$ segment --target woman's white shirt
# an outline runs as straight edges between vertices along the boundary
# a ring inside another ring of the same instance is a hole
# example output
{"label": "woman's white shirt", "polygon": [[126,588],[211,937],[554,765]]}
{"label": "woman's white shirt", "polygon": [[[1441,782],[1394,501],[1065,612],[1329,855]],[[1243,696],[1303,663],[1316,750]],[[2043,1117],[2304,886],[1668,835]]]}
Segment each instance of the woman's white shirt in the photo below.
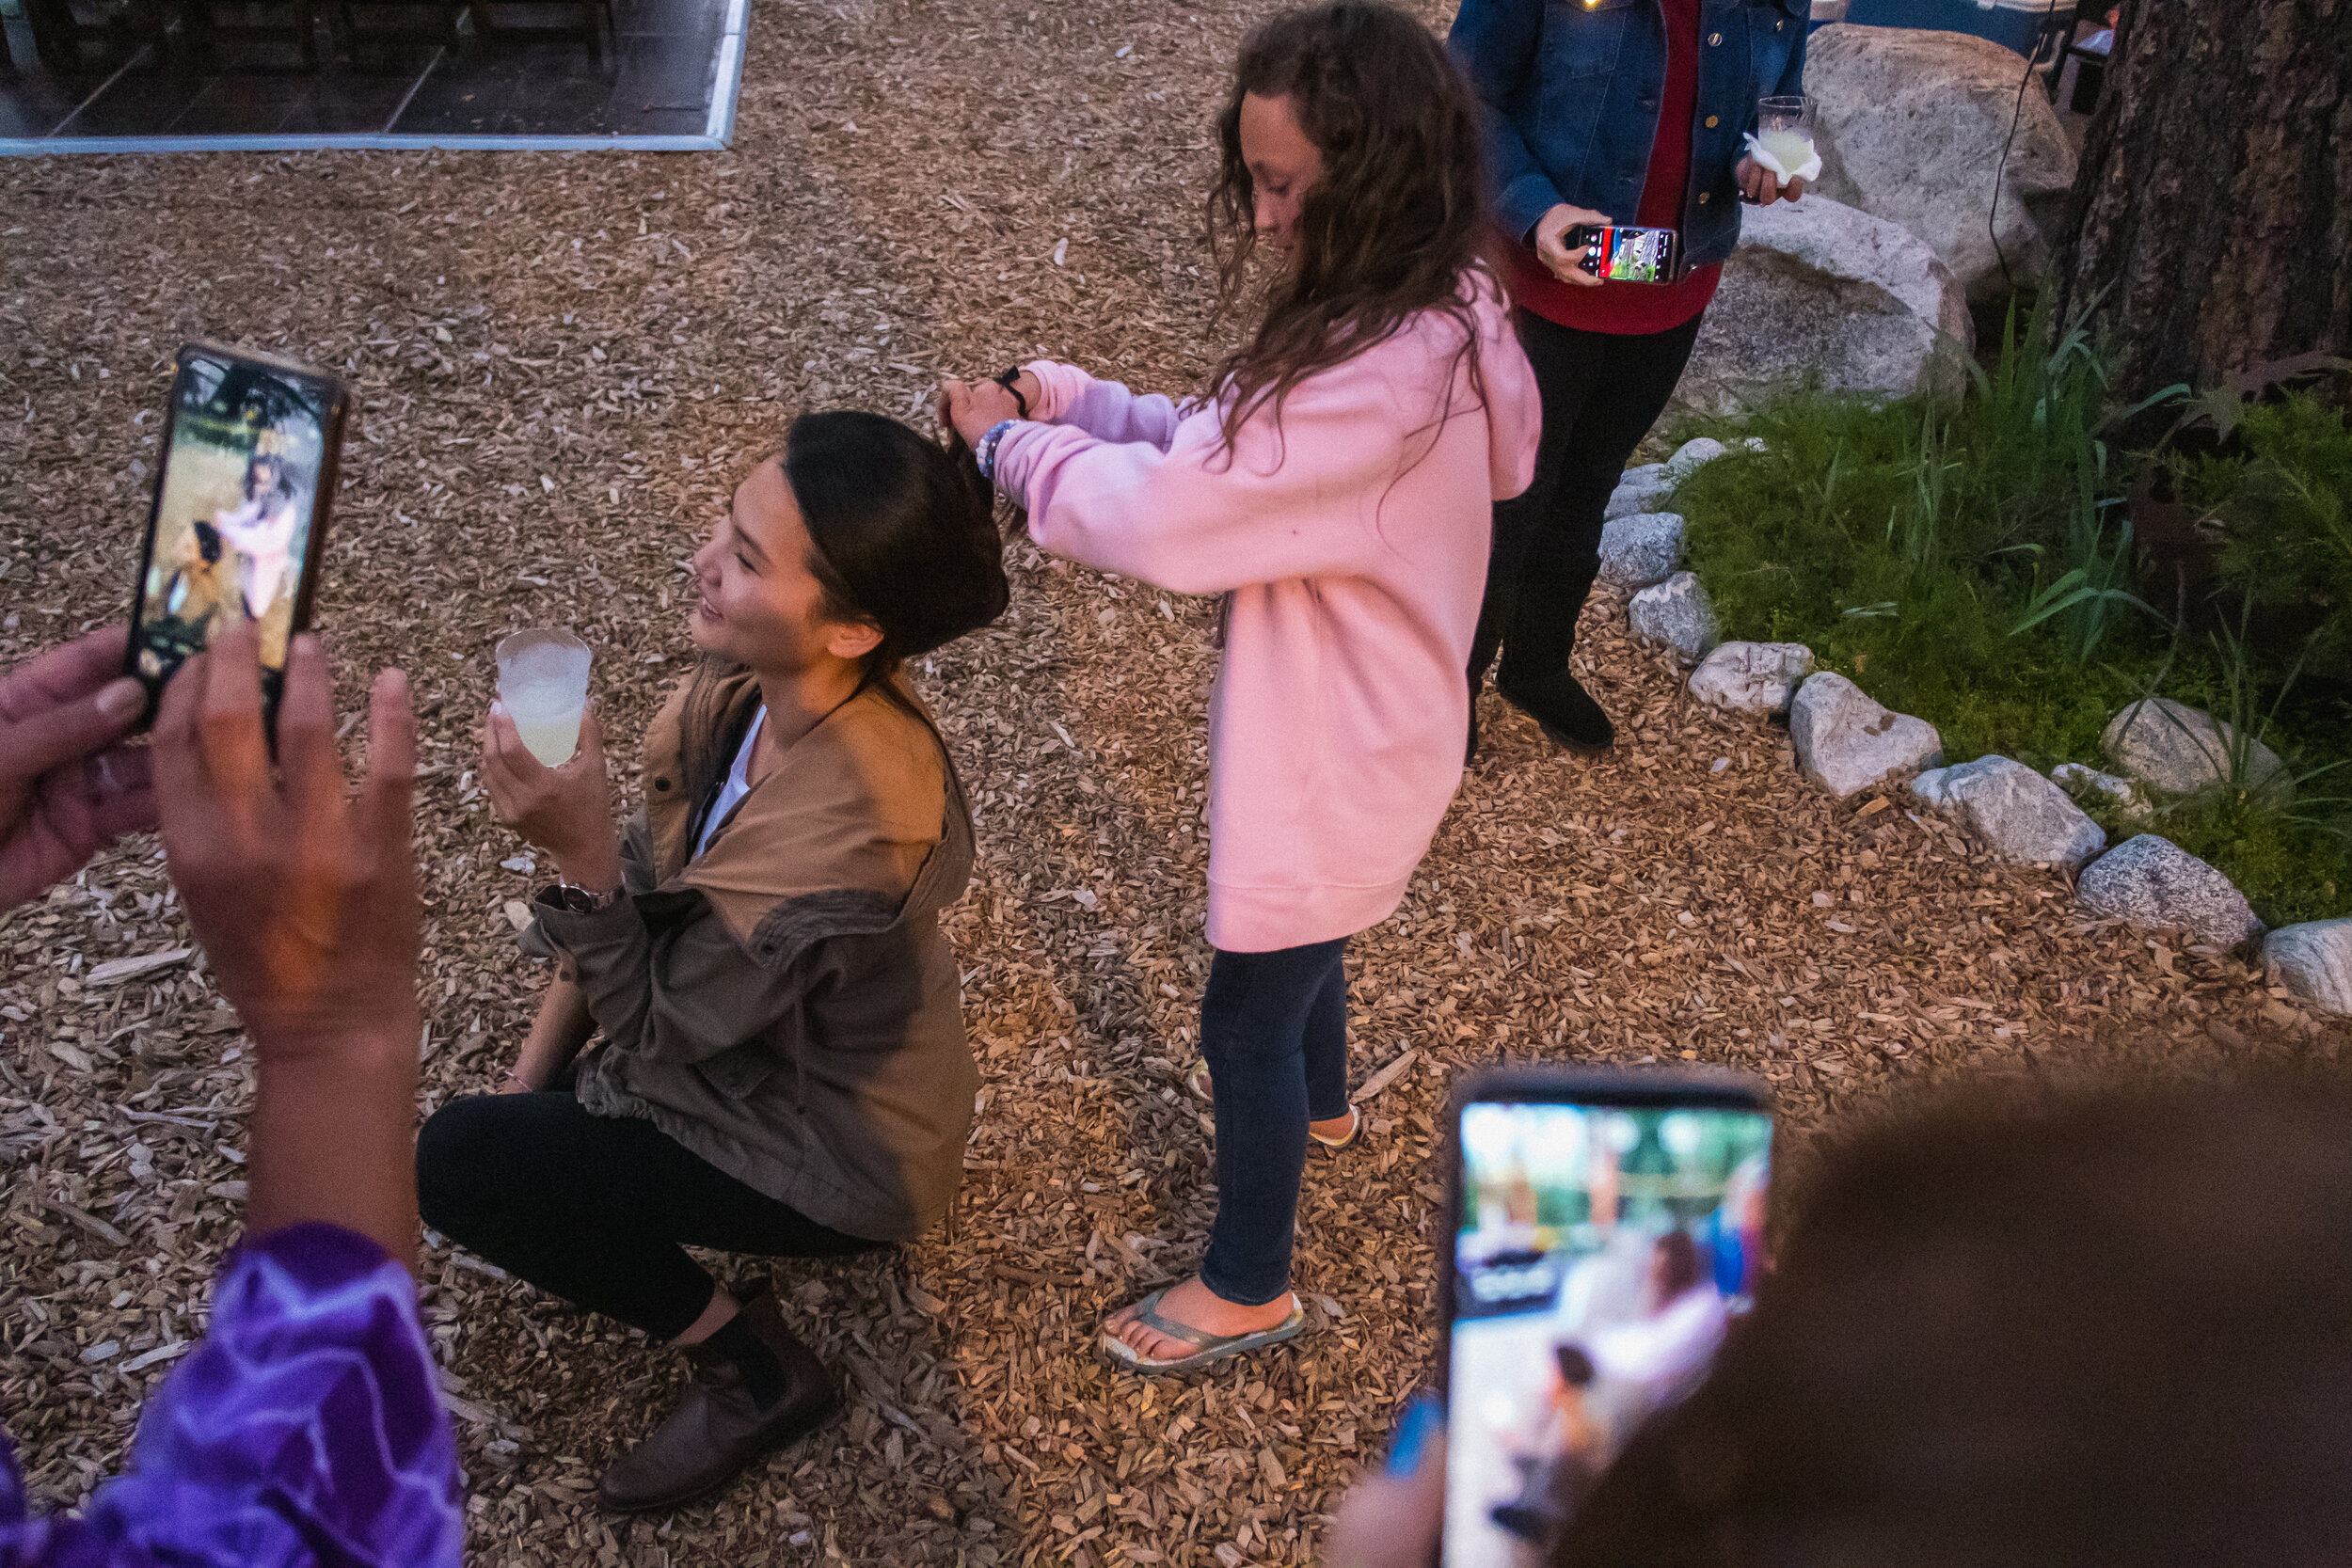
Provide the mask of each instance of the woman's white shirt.
{"label": "woman's white shirt", "polygon": [[711,837],[748,791],[747,771],[765,721],[766,709],[764,703],[755,713],[719,792],[711,804],[694,851],[697,858],[707,848]]}

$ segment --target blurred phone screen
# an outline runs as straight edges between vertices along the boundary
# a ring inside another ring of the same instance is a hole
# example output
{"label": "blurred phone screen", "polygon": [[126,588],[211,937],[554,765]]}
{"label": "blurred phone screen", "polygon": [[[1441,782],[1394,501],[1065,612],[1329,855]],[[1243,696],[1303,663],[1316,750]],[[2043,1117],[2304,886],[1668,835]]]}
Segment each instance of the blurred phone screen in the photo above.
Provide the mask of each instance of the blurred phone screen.
{"label": "blurred phone screen", "polygon": [[332,380],[291,367],[194,345],[183,352],[171,393],[167,439],[135,610],[132,669],[155,693],[182,662],[202,649],[226,616],[249,617],[261,631],[261,662],[269,673],[282,670],[290,636],[303,625],[326,486],[331,482],[342,414],[342,391]]}
{"label": "blurred phone screen", "polygon": [[1457,1131],[1459,1213],[1454,1250],[1448,1362],[1449,1446],[1443,1560],[1447,1568],[1529,1568],[1565,1523],[1639,1424],[1697,1385],[1732,1320],[1747,1308],[1760,1265],[1772,1120],[1763,1107],[1726,1106],[1720,1093],[1694,1103],[1613,1103],[1476,1098],[1462,1105]]}

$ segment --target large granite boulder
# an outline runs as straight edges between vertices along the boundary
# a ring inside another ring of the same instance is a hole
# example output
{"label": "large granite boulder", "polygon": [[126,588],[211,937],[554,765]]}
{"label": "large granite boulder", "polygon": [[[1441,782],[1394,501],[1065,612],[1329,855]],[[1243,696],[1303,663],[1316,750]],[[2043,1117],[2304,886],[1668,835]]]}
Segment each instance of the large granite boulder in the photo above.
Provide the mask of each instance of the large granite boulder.
{"label": "large granite boulder", "polygon": [[1685,518],[1675,513],[1637,512],[1606,522],[1601,532],[1599,581],[1622,588],[1642,588],[1664,579],[1674,572],[1684,546]]}
{"label": "large granite boulder", "polygon": [[2099,858],[2083,873],[2076,885],[2077,901],[2092,914],[2159,928],[2184,930],[2204,943],[2232,948],[2261,934],[2263,926],[2239,890],[2218,870],[2155,833],[2141,833]]}
{"label": "large granite boulder", "polygon": [[[2102,747],[2122,774],[2174,794],[2188,794],[2227,780],[2237,737],[2232,725],[2204,712],[2161,697],[2132,703],[2115,716],[2102,736]],[[2246,784],[2283,800],[2293,795],[2293,783],[2280,756],[2257,740],[2249,740],[2246,749]]]}
{"label": "large granite boulder", "polygon": [[1694,574],[1683,570],[1633,594],[1629,609],[1630,628],[1637,639],[1667,644],[1684,666],[1698,664],[1720,641],[1719,623],[1710,599]]}
{"label": "large granite boulder", "polygon": [[1735,412],[1817,373],[1825,388],[1891,399],[1921,393],[1948,404],[1957,402],[1964,388],[1975,333],[1960,283],[1926,244],[1902,227],[1816,194],[1799,202],[1746,209],[1740,245],[1728,262],[1675,397],[1688,407],[1708,412]]}
{"label": "large granite boulder", "polygon": [[2106,848],[2106,834],[2058,784],[2029,768],[2005,756],[1988,755],[1965,764],[1922,772],[1912,784],[1913,792],[1931,806],[1967,824],[2000,858],[2026,864],[2078,866]]}
{"label": "large granite boulder", "polygon": [[2312,1002],[2320,1010],[2339,1017],[2352,1018],[2352,917],[2292,925],[2270,932],[2261,953],[2266,970],[2291,991]]}
{"label": "large granite boulder", "polygon": [[1806,678],[1790,705],[1789,728],[1801,772],[1806,780],[1841,800],[1891,779],[1941,764],[1940,736],[1932,725],[1915,717],[1892,713],[1841,675],[1824,671]]}
{"label": "large granite boulder", "polygon": [[[1953,31],[1839,24],[1821,28],[1808,40],[1804,86],[1816,103],[1822,170],[1813,187],[1821,195],[1901,225],[1926,242],[1955,276],[1971,302],[1997,301],[2037,280],[2050,263],[2076,172],[2077,157],[2047,96],[2028,86],[2020,99],[2021,60],[2012,51],[1987,40]],[[2000,171],[1998,214],[1992,213],[1996,168]]]}
{"label": "large granite boulder", "polygon": [[1721,644],[1703,660],[1687,684],[1691,694],[1701,703],[1736,712],[1767,715],[1787,710],[1798,687],[1813,673],[1815,660],[1811,650],[1803,643],[1733,641]]}

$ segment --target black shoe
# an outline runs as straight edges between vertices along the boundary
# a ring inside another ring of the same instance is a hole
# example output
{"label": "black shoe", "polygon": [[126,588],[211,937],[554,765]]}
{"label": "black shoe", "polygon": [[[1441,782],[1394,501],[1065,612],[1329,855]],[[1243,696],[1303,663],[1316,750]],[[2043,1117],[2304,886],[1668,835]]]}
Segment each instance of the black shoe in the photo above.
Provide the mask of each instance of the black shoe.
{"label": "black shoe", "polygon": [[1522,686],[1497,684],[1503,697],[1534,718],[1545,735],[1569,751],[1585,755],[1597,755],[1613,744],[1614,727],[1610,718],[1571,673],[1564,669],[1555,674]]}
{"label": "black shoe", "polygon": [[624,1513],[671,1508],[723,1485],[754,1460],[813,1431],[839,1408],[842,1400],[832,1375],[782,1323],[772,1296],[763,1293],[743,1305],[742,1319],[780,1363],[786,1378],[782,1394],[764,1405],[753,1398],[738,1367],[706,1344],[686,1347],[694,1373],[677,1408],[645,1442],[609,1467],[599,1481],[597,1499],[608,1510]]}

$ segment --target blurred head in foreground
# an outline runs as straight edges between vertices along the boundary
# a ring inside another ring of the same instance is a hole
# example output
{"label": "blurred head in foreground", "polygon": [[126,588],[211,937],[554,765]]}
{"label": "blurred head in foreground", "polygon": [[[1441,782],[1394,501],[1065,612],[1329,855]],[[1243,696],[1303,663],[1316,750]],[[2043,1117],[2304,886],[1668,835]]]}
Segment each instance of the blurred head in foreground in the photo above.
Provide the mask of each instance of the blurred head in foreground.
{"label": "blurred head in foreground", "polygon": [[2023,1107],[1978,1098],[1873,1130],[1831,1154],[1801,1196],[1773,1275],[1692,1398],[1639,1433],[1551,1556],[1555,1567],[1696,1565],[2242,1564],[2270,1568],[2352,1561],[2352,1084],[2280,1074],[2233,1085],[2175,1086],[2060,1096]]}

